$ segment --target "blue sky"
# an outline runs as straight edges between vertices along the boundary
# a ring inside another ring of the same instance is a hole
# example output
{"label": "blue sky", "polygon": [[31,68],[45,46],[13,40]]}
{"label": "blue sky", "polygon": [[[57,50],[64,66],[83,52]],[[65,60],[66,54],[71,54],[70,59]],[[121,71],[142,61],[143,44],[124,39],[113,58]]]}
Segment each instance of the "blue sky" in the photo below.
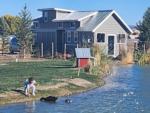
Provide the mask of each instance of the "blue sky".
{"label": "blue sky", "polygon": [[149,6],[150,8],[150,0],[0,0],[0,16],[7,15],[5,14],[15,15],[13,16],[18,15],[18,13],[23,7],[26,2],[27,6],[31,12],[33,18],[39,17],[41,13],[37,11],[37,9],[44,8],[52,8],[54,7],[59,8],[63,8],[77,10],[101,10],[114,9],[122,18],[128,25],[135,25],[138,21],[142,19],[144,13]]}

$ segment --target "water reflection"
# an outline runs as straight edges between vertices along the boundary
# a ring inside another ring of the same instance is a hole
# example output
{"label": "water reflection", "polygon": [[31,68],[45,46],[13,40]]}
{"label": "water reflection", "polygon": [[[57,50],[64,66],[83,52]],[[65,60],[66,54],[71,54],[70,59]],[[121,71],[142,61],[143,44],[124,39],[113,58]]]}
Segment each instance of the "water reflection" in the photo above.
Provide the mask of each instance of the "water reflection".
{"label": "water reflection", "polygon": [[25,102],[25,113],[35,113],[36,106],[35,101],[30,101],[32,102]]}

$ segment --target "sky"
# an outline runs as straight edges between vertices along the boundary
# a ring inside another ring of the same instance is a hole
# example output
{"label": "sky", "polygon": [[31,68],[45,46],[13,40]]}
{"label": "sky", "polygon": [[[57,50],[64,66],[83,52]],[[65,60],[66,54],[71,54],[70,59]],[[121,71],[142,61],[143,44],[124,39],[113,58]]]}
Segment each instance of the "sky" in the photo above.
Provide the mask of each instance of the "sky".
{"label": "sky", "polygon": [[150,0],[0,0],[0,16],[7,15],[7,14],[11,15],[16,16],[24,6],[26,4],[32,15],[32,19],[37,18],[41,16],[41,12],[37,11],[37,9],[46,8],[61,8],[73,10],[84,10],[82,11],[89,10],[107,10],[111,9],[115,10],[128,25],[136,25],[142,18],[144,14],[144,13],[150,5]]}

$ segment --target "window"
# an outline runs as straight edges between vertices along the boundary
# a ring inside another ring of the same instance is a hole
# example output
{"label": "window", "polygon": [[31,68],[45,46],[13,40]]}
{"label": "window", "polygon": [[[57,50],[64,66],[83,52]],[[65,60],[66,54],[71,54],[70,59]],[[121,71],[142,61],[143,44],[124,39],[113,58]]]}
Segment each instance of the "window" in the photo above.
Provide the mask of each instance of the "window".
{"label": "window", "polygon": [[47,22],[48,20],[48,12],[44,12],[43,17],[44,15],[44,22]]}
{"label": "window", "polygon": [[48,17],[48,12],[44,12],[44,17]]}
{"label": "window", "polygon": [[77,23],[74,22],[70,22],[70,26],[71,28],[75,28],[75,24]]}
{"label": "window", "polygon": [[118,34],[117,41],[119,43],[125,43],[125,34]]}
{"label": "window", "polygon": [[58,28],[63,28],[63,23],[62,22],[58,22]]}
{"label": "window", "polygon": [[77,42],[78,40],[78,32],[74,32],[74,42]]}
{"label": "window", "polygon": [[67,33],[67,42],[71,42],[71,32],[69,30]]}
{"label": "window", "polygon": [[35,28],[39,28],[40,26],[39,27],[39,22],[37,21],[35,22],[34,23]]}
{"label": "window", "polygon": [[88,42],[89,43],[91,43],[91,39],[89,37]]}
{"label": "window", "polygon": [[105,41],[105,34],[103,33],[98,33],[97,36],[97,42],[104,43]]}

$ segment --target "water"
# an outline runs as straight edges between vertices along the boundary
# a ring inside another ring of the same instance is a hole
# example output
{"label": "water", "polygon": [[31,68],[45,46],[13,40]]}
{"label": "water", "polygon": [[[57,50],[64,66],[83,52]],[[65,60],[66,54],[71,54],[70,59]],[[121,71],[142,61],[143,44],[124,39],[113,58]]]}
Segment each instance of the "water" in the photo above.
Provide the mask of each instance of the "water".
{"label": "water", "polygon": [[68,98],[72,99],[72,103],[68,104],[64,102],[67,97],[63,97],[58,99],[58,101],[54,104],[53,104],[37,101],[22,103],[6,105],[7,106],[0,106],[0,113],[150,113],[150,66],[143,66],[145,67],[135,66],[130,65],[128,66],[114,67],[112,75],[107,78],[106,79],[106,85],[100,88],[95,89],[88,92],[76,95],[74,95]]}

